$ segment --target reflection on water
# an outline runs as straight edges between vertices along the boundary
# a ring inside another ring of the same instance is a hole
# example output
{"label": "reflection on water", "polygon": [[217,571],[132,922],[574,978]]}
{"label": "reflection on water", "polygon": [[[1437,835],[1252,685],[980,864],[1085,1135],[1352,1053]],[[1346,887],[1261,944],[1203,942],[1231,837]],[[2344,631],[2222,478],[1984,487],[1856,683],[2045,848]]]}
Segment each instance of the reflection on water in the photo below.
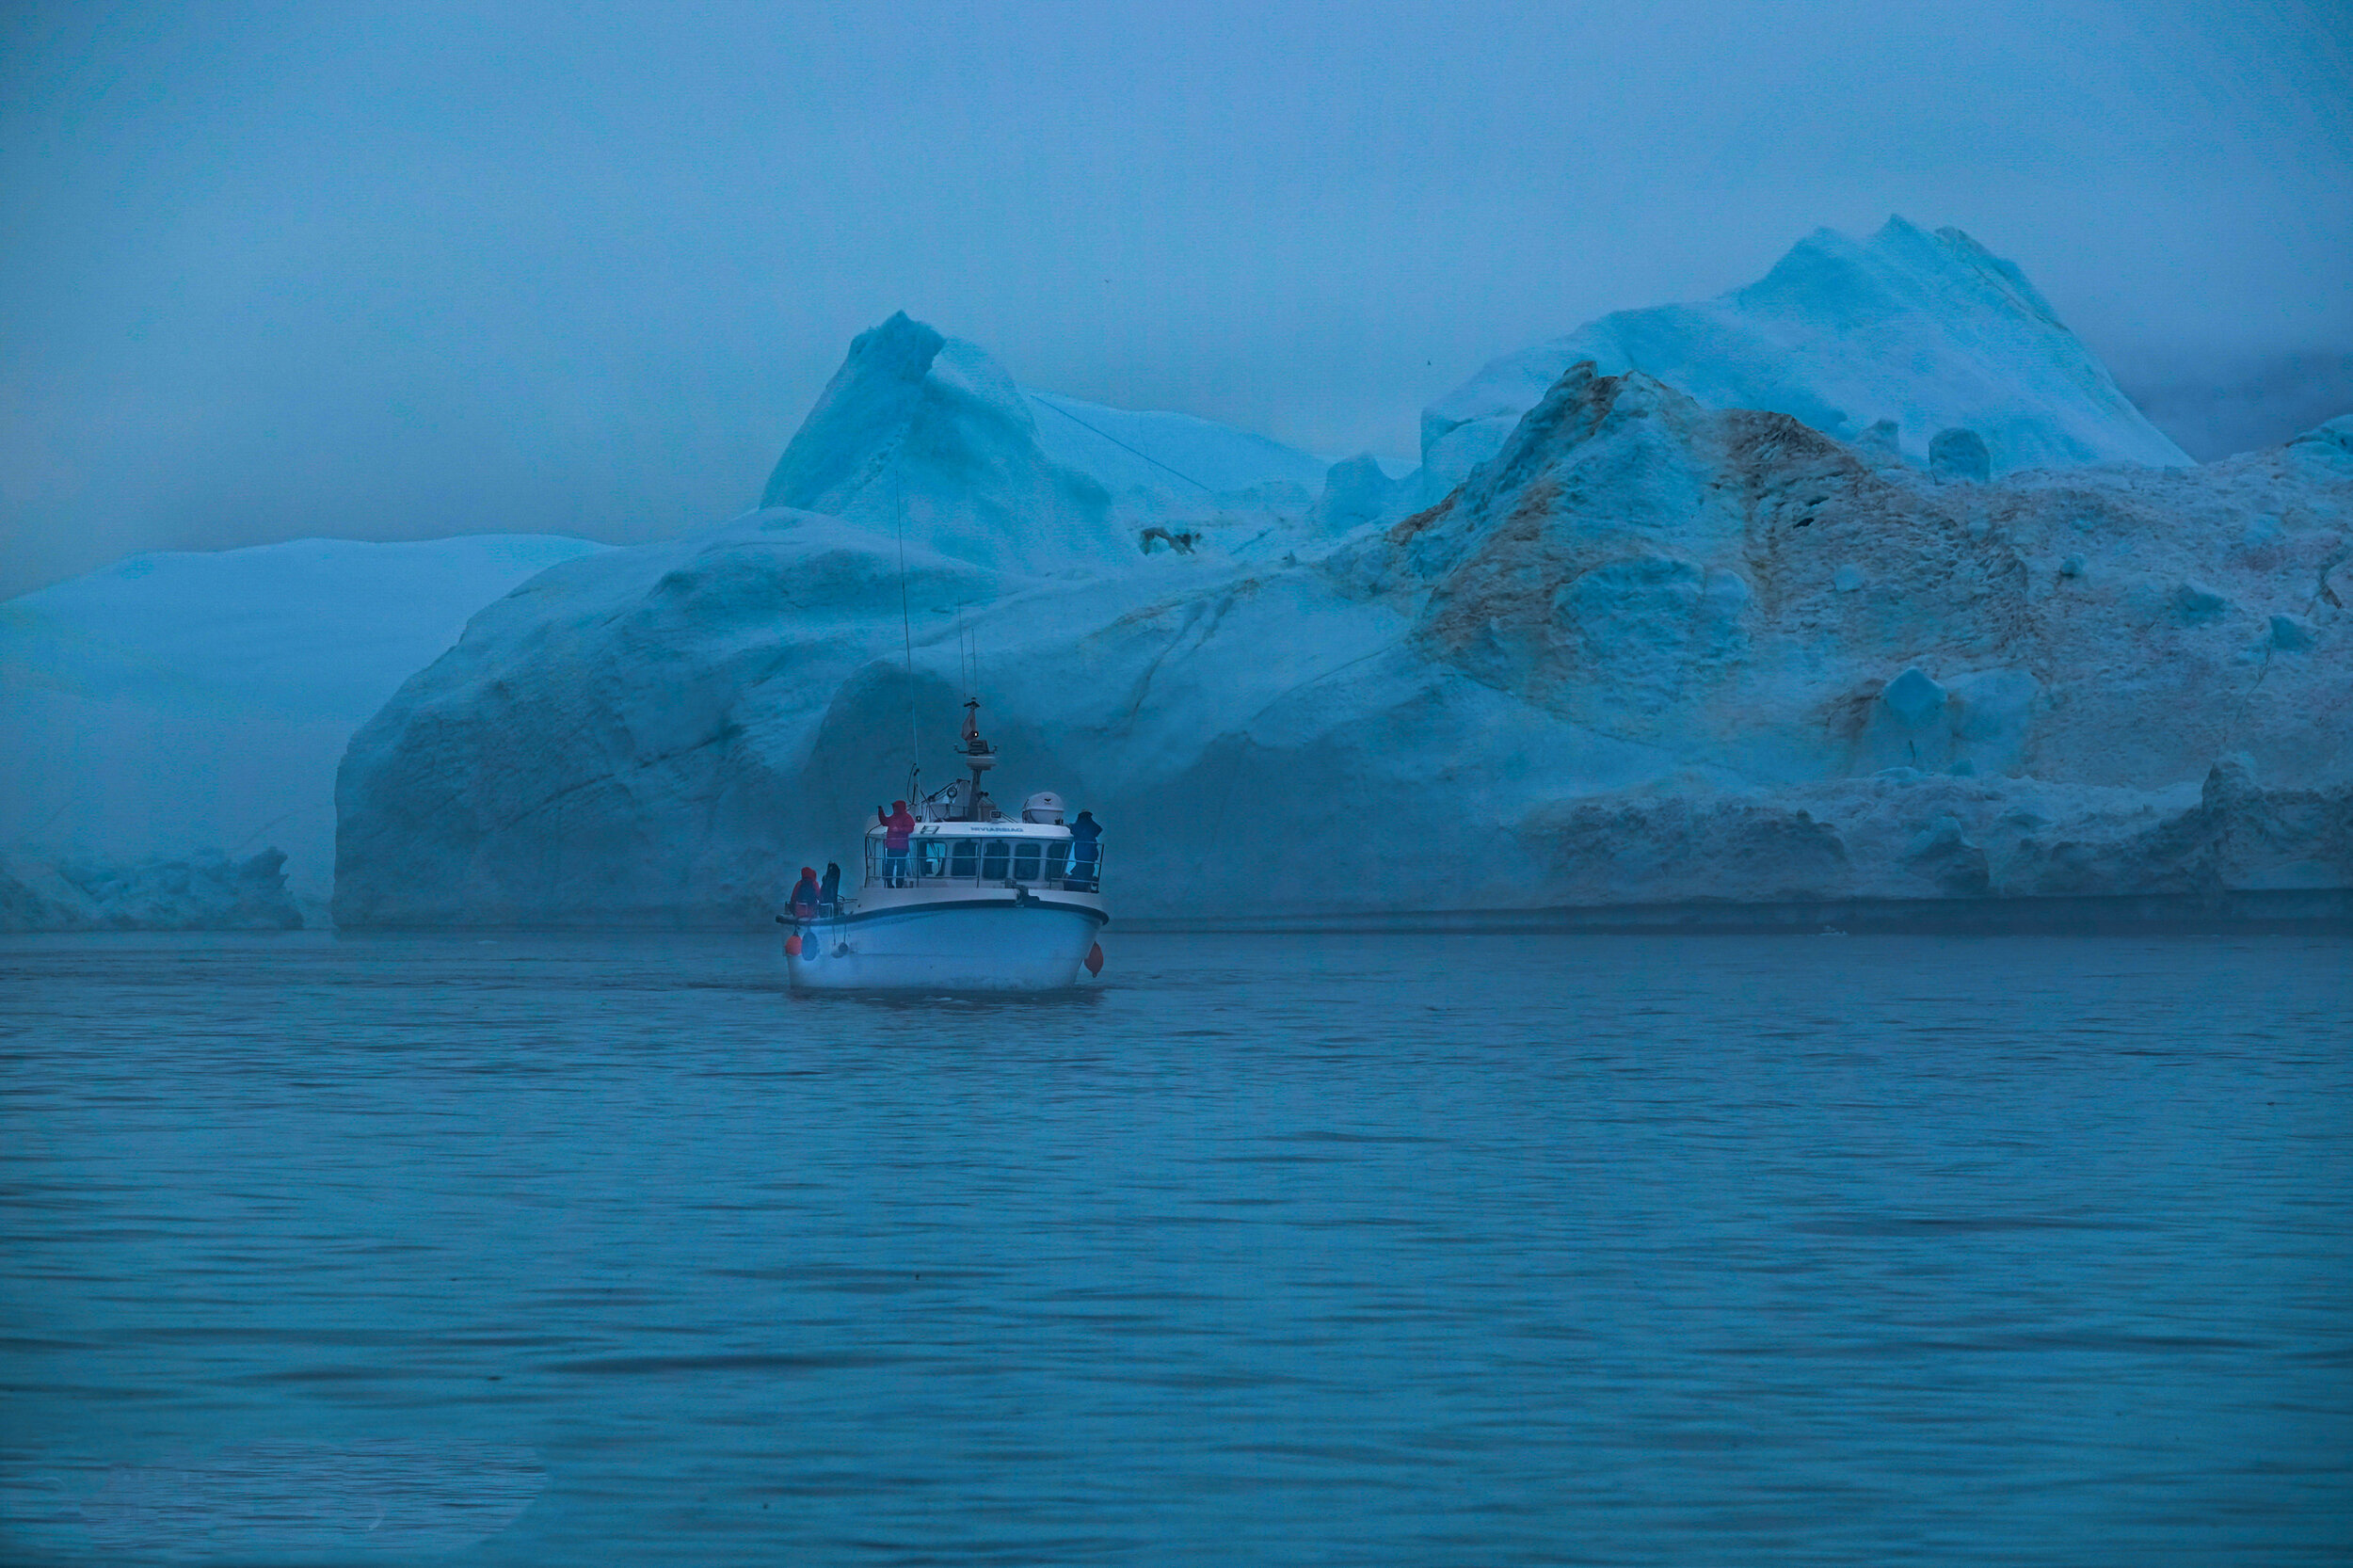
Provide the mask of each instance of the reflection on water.
{"label": "reflection on water", "polygon": [[336,1558],[357,1555],[437,1556],[480,1542],[511,1525],[544,1485],[544,1476],[528,1451],[464,1444],[439,1450],[398,1442],[374,1442],[341,1448],[293,1443],[264,1443],[200,1457],[140,1466],[111,1466],[83,1488],[66,1514],[49,1523],[81,1523],[89,1541],[112,1556],[152,1556],[165,1560],[280,1555]]}
{"label": "reflection on water", "polygon": [[7,1096],[0,1104],[0,1558],[12,1562],[459,1560],[473,1562],[2201,1562],[2339,1560],[2353,1545],[2353,944],[2292,938],[2130,940],[1138,937],[1114,938],[1102,988],[1056,999],[792,997],[770,939],[72,937],[0,945]]}

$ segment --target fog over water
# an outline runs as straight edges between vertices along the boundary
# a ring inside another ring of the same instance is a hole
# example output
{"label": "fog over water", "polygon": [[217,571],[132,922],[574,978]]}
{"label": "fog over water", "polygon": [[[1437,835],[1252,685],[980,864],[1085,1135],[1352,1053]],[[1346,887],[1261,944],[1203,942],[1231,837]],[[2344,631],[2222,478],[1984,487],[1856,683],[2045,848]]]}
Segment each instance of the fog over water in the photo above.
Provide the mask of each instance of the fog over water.
{"label": "fog over water", "polygon": [[[1817,225],[1865,233],[1891,213],[1963,229],[2021,265],[2195,452],[2251,438],[2335,397],[2353,330],[2353,49],[2337,5],[1924,4],[1893,10],[1689,0],[1648,8],[1147,5],[901,6],[848,17],[815,8],[387,6],[11,7],[0,53],[0,593],[17,593],[137,548],[224,546],[308,534],[404,538],[478,530],[554,530],[635,540],[717,520],[746,503],[852,335],[900,308],[988,346],[1025,382],[1118,406],[1171,408],[1257,429],[1321,454],[1412,458],[1417,408],[1485,360],[1611,309],[1702,296],[1748,281]],[[2213,414],[2287,357],[2334,369],[2317,392],[2249,422]]]}

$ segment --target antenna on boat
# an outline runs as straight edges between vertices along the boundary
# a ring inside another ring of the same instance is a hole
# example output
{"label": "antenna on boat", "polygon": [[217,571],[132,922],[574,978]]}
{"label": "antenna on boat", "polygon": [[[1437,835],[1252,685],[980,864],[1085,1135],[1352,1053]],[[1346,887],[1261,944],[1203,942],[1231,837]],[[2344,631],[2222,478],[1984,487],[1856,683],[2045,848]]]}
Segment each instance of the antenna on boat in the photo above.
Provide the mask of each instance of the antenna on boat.
{"label": "antenna on boat", "polygon": [[957,605],[958,626],[959,677],[966,689],[968,698],[976,696],[979,683],[978,632],[976,628],[968,628],[964,616],[964,604],[960,600]]}
{"label": "antenna on boat", "polygon": [[1082,419],[1056,401],[1032,394],[1029,401],[1050,408],[1105,440],[1212,496],[1217,493],[1210,486],[1183,472],[1134,447]]}
{"label": "antenna on boat", "polygon": [[910,737],[910,768],[909,799],[920,801],[921,797],[916,782],[920,777],[920,739],[917,724],[916,689],[912,664],[911,625],[904,553],[903,477],[894,474],[894,531],[897,544],[899,583],[902,591],[903,631]]}
{"label": "antenna on boat", "polygon": [[973,696],[973,682],[971,679],[968,656],[967,638],[963,601],[959,600],[956,605],[959,666],[959,680],[966,688],[968,696]]}

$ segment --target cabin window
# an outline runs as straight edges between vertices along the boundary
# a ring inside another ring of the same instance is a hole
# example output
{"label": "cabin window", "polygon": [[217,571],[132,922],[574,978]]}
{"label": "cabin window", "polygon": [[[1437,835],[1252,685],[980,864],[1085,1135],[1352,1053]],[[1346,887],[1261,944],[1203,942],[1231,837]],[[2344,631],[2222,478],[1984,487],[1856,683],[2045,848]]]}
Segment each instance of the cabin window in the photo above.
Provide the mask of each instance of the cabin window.
{"label": "cabin window", "polygon": [[1040,845],[1032,840],[1018,841],[1015,849],[1013,876],[1016,881],[1029,883],[1038,880],[1040,869]]}
{"label": "cabin window", "polygon": [[982,881],[1000,882],[1007,877],[1010,846],[1003,839],[987,840],[984,852],[981,874]]}
{"label": "cabin window", "polygon": [[1066,840],[1056,840],[1045,845],[1045,877],[1048,880],[1061,880],[1066,873],[1069,845]]}
{"label": "cabin window", "polygon": [[975,841],[966,837],[952,840],[952,855],[949,875],[954,878],[969,879],[977,874],[977,847]]}
{"label": "cabin window", "polygon": [[948,853],[945,841],[933,839],[920,841],[918,847],[920,856],[919,874],[926,878],[937,878],[946,874]]}

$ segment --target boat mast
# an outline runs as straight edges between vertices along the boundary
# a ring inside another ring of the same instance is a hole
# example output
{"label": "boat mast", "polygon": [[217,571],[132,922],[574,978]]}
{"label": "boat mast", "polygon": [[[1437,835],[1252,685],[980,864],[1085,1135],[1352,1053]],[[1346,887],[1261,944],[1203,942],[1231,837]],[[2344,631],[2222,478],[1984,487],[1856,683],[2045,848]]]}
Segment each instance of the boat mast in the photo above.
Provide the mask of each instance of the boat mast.
{"label": "boat mast", "polygon": [[961,732],[963,759],[970,773],[972,787],[970,797],[967,804],[967,821],[979,822],[983,775],[998,762],[992,746],[979,735],[976,714],[980,705],[976,697],[968,697],[965,705],[967,711]]}

